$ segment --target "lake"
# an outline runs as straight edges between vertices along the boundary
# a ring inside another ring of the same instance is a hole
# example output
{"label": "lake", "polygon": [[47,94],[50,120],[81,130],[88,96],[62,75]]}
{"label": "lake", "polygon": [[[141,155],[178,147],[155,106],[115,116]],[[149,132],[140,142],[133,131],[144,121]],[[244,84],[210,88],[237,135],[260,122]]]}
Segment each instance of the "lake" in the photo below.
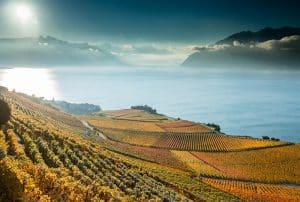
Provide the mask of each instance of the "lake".
{"label": "lake", "polygon": [[155,108],[159,112],[174,117],[178,117],[198,122],[213,123],[219,124],[223,132],[236,135],[248,135],[258,137],[265,135],[291,141],[300,142],[300,73],[295,71],[287,72],[258,71],[227,70],[211,70],[189,69],[181,67],[163,68],[136,68],[132,67],[120,68],[100,68],[22,68],[0,69],[0,84],[9,88],[18,91],[45,97],[49,99],[55,98],[77,103],[86,102],[100,105],[104,109],[113,109],[128,108],[133,105],[147,104]]}

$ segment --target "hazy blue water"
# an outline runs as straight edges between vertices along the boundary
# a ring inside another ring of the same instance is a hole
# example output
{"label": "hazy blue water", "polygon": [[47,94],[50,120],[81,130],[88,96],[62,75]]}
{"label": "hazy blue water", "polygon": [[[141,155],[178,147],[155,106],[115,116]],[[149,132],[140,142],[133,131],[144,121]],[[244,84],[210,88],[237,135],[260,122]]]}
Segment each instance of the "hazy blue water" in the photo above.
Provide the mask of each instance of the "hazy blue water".
{"label": "hazy blue water", "polygon": [[128,108],[133,105],[142,104],[147,104],[156,108],[159,112],[175,117],[202,122],[211,122],[220,124],[223,132],[231,134],[258,136],[266,135],[286,140],[300,142],[300,74],[295,72],[286,73],[254,72],[247,72],[237,71],[231,72],[207,71],[179,68],[121,68],[116,69],[106,68],[83,69],[57,69],[51,70],[51,79],[55,81],[61,99],[73,102],[85,102],[98,104],[104,109],[113,109]]}

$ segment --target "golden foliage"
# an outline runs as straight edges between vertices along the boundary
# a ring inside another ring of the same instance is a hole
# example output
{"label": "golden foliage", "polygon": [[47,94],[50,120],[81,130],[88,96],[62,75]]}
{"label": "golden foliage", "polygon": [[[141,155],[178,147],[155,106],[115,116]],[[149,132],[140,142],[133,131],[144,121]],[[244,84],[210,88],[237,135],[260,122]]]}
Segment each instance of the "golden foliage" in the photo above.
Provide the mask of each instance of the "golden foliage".
{"label": "golden foliage", "polygon": [[253,181],[268,182],[295,183],[300,183],[300,144],[285,146],[280,147],[257,150],[240,152],[220,153],[191,152],[200,159],[212,165],[222,171],[227,177],[231,178],[251,180]]}
{"label": "golden foliage", "polygon": [[179,159],[185,163],[191,168],[199,175],[204,176],[214,176],[223,177],[223,176],[222,172],[202,161],[194,156],[191,152],[187,151],[178,151],[172,150],[171,152]]}
{"label": "golden foliage", "polygon": [[154,123],[156,122],[146,122],[138,121],[124,120],[114,119],[106,117],[93,116],[84,117],[84,119],[87,121],[92,125],[99,128],[108,128],[123,129],[127,129],[129,128],[133,130],[142,131],[154,131],[161,132],[165,131]]}
{"label": "golden foliage", "polygon": [[106,136],[113,140],[125,143],[136,145],[152,147],[168,149],[174,150],[195,151],[237,151],[244,150],[277,146],[287,144],[282,142],[249,138],[236,137],[220,134],[214,132],[188,133],[167,132],[147,131],[143,131],[127,129],[105,128],[99,128]]}
{"label": "golden foliage", "polygon": [[[84,117],[112,140],[102,140],[101,145],[91,141],[92,137],[83,136],[84,127],[77,118],[42,104],[41,100],[20,94],[7,92],[4,98],[10,105],[12,109],[12,119],[0,132],[0,147],[9,154],[0,161],[0,195],[12,200],[33,201],[158,201],[168,198],[173,201],[240,201],[239,197],[245,199],[243,191],[235,196],[225,192],[235,193],[239,188],[228,190],[228,186],[215,188],[203,182],[191,172],[187,172],[186,168],[182,162],[189,166],[202,176],[231,177],[262,181],[274,181],[299,183],[299,149],[299,145],[249,151],[244,150],[279,146],[287,143],[281,142],[229,136],[211,132],[201,132],[203,126],[189,122],[167,120],[164,124],[159,126],[160,121],[152,121],[158,117],[125,111],[110,115],[114,118],[104,117]],[[193,151],[222,151],[223,153],[216,153],[190,152]],[[254,185],[264,194],[269,191],[258,185]],[[171,153],[167,149],[177,150]],[[242,151],[224,153],[224,151]],[[172,160],[176,166],[170,166]],[[273,175],[274,170],[279,174]],[[206,181],[212,185],[214,182]],[[163,166],[158,163],[169,166]]]}
{"label": "golden foliage", "polygon": [[241,198],[246,201],[261,201],[268,202],[289,201],[300,201],[300,187],[290,187],[283,185],[279,185],[263,184],[247,182],[238,181],[211,179],[207,178],[203,178],[202,181],[212,186],[227,192],[230,192],[236,196]]}
{"label": "golden foliage", "polygon": [[151,114],[146,112],[142,110],[132,109],[123,109],[121,110],[116,110],[106,111],[103,113],[104,115],[115,119],[119,119],[136,121],[155,122],[160,121],[164,121],[169,119],[169,118],[163,115],[155,114]]}

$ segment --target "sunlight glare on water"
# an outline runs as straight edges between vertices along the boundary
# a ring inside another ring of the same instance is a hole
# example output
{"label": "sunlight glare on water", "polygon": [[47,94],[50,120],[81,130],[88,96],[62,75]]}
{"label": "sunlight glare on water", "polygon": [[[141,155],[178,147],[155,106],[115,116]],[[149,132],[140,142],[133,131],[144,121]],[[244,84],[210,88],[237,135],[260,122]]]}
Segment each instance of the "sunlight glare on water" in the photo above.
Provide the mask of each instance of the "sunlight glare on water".
{"label": "sunlight glare on water", "polygon": [[60,97],[57,88],[55,80],[53,77],[51,70],[47,69],[23,68],[14,68],[10,69],[6,69],[0,70],[0,85],[6,87],[10,90],[15,90],[19,92],[25,93],[29,95],[34,95],[39,97],[43,97],[47,99],[58,98]]}

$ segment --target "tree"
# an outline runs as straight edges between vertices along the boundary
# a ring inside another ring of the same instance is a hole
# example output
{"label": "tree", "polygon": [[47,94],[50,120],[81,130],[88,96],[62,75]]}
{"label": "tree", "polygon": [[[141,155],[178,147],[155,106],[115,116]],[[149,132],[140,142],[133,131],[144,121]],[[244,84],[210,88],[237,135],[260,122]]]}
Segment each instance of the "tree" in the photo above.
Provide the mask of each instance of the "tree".
{"label": "tree", "polygon": [[221,129],[219,125],[213,123],[210,123],[206,124],[206,125],[214,129],[215,131],[220,132],[221,132]]}
{"label": "tree", "polygon": [[131,109],[144,110],[144,111],[149,113],[152,114],[157,114],[157,113],[156,109],[154,109],[151,107],[147,105],[138,105],[136,106],[131,106]]}
{"label": "tree", "polygon": [[6,123],[7,123],[10,118],[11,112],[11,110],[8,104],[4,101],[0,99],[0,125],[2,125]]}

